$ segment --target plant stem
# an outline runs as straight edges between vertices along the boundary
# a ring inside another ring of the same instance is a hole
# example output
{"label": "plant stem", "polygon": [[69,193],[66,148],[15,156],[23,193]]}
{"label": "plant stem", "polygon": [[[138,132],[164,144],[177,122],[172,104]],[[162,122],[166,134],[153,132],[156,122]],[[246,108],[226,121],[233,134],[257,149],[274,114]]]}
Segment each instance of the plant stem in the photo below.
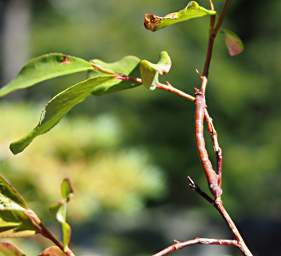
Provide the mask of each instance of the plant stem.
{"label": "plant stem", "polygon": [[[201,78],[202,82],[200,92],[197,88],[197,96],[195,101],[195,105],[198,105],[196,109],[195,126],[195,131],[200,134],[200,129],[203,130],[202,115],[202,104],[205,110],[205,120],[208,125],[208,130],[212,138],[214,150],[216,153],[218,174],[217,179],[218,185],[220,188],[222,181],[222,152],[220,147],[218,143],[217,133],[214,127],[213,122],[208,113],[206,108],[205,99],[205,95],[206,87],[208,79],[209,71],[213,53],[215,38],[216,40],[217,35],[221,28],[224,19],[231,2],[231,0],[225,0],[224,6],[222,11],[219,17],[216,26],[214,18],[210,20],[210,29],[209,36],[208,45],[203,72]],[[216,208],[227,224],[229,228],[238,242],[238,246],[245,256],[252,256],[252,254],[246,245],[240,233],[235,224],[228,213],[224,207],[220,196],[217,196],[215,191],[210,187],[215,199],[211,204]],[[204,165],[204,161],[208,163],[208,155],[205,151],[204,135],[201,130],[201,135],[196,133],[196,143],[199,153],[200,159],[206,175],[209,185],[214,178],[214,174],[212,169],[210,165]],[[206,195],[205,197],[200,193],[200,189],[197,188],[197,192],[206,199]],[[198,118],[201,118],[199,124],[198,122]],[[198,99],[198,103],[196,104],[197,99]],[[212,7],[212,0],[211,2],[210,2]],[[206,200],[209,202],[211,200]],[[210,176],[212,179],[211,181]]]}
{"label": "plant stem", "polygon": [[219,31],[220,31],[222,25],[228,9],[231,3],[231,0],[225,0],[225,2],[221,13],[215,26],[215,16],[211,16],[210,19],[210,29],[209,34],[208,47],[203,71],[202,76],[204,76],[208,78],[209,74],[209,71],[212,58],[215,40]]}
{"label": "plant stem", "polygon": [[224,208],[222,200],[219,198],[214,201],[215,205],[215,207],[221,215],[227,224],[229,228],[235,237],[238,243],[240,249],[242,253],[246,256],[253,256],[253,255],[245,243],[239,231],[234,222],[230,216],[225,208]]}
{"label": "plant stem", "polygon": [[166,91],[172,93],[189,101],[195,102],[193,101],[195,101],[195,97],[193,97],[193,96],[186,93],[176,88],[170,84],[168,82],[168,85],[163,84],[159,83],[156,85],[156,89],[158,89]]}
{"label": "plant stem", "polygon": [[206,107],[205,112],[205,120],[207,124],[208,130],[208,132],[212,139],[214,152],[215,152],[217,163],[218,184],[221,188],[222,186],[222,169],[223,159],[222,150],[219,144],[218,139],[217,131],[216,130],[213,123],[213,119],[210,116]]}
{"label": "plant stem", "polygon": [[190,246],[198,244],[209,245],[231,246],[233,246],[240,247],[236,240],[230,240],[218,239],[200,238],[196,238],[194,239],[183,242],[179,242],[177,241],[173,244],[157,253],[152,255],[153,256],[163,256],[169,254],[173,252],[184,248]]}
{"label": "plant stem", "polygon": [[47,227],[41,222],[40,225],[40,234],[46,238],[51,241],[58,247],[67,255],[65,256],[75,256],[75,255],[71,250],[70,248],[64,248],[64,245],[58,240],[57,239],[51,231],[49,231]]}
{"label": "plant stem", "polygon": [[36,229],[38,233],[44,237],[49,240],[53,243],[64,252],[66,256],[75,256],[75,255],[70,248],[64,248],[64,247],[63,243],[58,240],[54,235],[43,223],[40,219],[35,212],[30,209],[26,209],[28,210],[25,210],[25,215],[28,217],[32,224]]}
{"label": "plant stem", "polygon": [[237,241],[237,246],[245,256],[253,256],[252,254],[245,243],[241,235],[234,222],[224,207],[223,204],[222,200],[219,198],[215,200],[212,199],[206,192],[202,191],[202,190],[199,185],[194,182],[189,176],[188,178],[188,185],[192,191],[193,191],[197,192],[200,196],[214,207],[219,213],[222,216],[230,230],[236,239],[235,241]]}
{"label": "plant stem", "polygon": [[195,88],[195,131],[196,145],[199,155],[200,160],[208,182],[210,190],[214,196],[216,198],[220,197],[222,193],[218,180],[218,176],[214,169],[213,170],[212,164],[209,158],[204,137],[204,124],[206,105],[205,93],[207,84],[208,81],[206,77],[201,77],[201,88],[199,89]]}

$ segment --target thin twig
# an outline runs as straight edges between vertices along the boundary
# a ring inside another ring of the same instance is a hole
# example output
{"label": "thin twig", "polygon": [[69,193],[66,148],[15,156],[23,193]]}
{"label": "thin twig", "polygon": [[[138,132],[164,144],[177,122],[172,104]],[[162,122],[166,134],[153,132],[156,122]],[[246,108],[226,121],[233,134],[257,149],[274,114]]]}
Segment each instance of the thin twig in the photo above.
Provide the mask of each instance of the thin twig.
{"label": "thin twig", "polygon": [[162,90],[172,93],[187,100],[194,102],[195,101],[195,97],[193,97],[193,96],[186,93],[176,88],[169,83],[167,81],[167,85],[159,83],[157,83],[156,88]]}
{"label": "thin twig", "polygon": [[69,247],[65,248],[63,244],[58,240],[57,239],[49,229],[42,223],[40,225],[40,234],[46,238],[51,241],[64,252],[66,256],[75,256],[75,255]]}
{"label": "thin twig", "polygon": [[225,2],[221,13],[218,19],[218,21],[214,29],[214,31],[215,35],[217,35],[221,28],[225,17],[229,8],[231,4],[232,0],[225,0]]}
{"label": "thin twig", "polygon": [[194,182],[191,177],[187,176],[188,182],[188,184],[189,188],[196,192],[205,200],[213,206],[219,213],[223,218],[228,226],[230,230],[236,239],[238,246],[243,253],[247,256],[253,256],[252,254],[245,243],[240,233],[235,224],[224,207],[222,201],[219,197],[217,200],[212,199],[208,194],[201,189],[199,185]]}
{"label": "thin twig", "polygon": [[187,178],[188,181],[188,185],[191,190],[196,192],[204,199],[209,203],[214,206],[214,202],[213,198],[210,197],[207,193],[202,190],[198,184],[197,185],[189,175]]}
{"label": "thin twig", "polygon": [[115,74],[117,79],[124,81],[130,81],[138,84],[142,84],[143,82],[141,78],[128,76],[123,74]]}
{"label": "thin twig", "polygon": [[[204,115],[205,120],[207,124],[208,130],[213,142],[213,146],[217,161],[217,170],[218,178],[217,176],[219,186],[221,187],[222,183],[222,161],[223,163],[222,152],[221,148],[219,145],[217,133],[213,123],[213,121],[208,112],[207,108],[205,108]],[[195,102],[195,97],[180,90],[176,88],[169,83],[167,81],[167,85],[159,83],[156,86],[157,89],[163,90],[172,93],[189,101]],[[133,78],[136,79],[135,81],[132,77],[130,80],[139,82],[141,83],[142,82],[140,78]],[[204,86],[204,92],[206,89],[206,81],[205,79]]]}
{"label": "thin twig", "polygon": [[163,256],[186,247],[198,244],[209,245],[231,246],[239,247],[239,245],[237,241],[235,240],[215,239],[203,238],[197,238],[183,242],[178,242],[178,241],[175,243],[155,254],[152,256]]}
{"label": "thin twig", "polygon": [[[189,101],[193,102],[195,101],[195,97],[180,90],[176,88],[171,84],[168,82],[165,83],[167,84],[157,83],[156,85],[156,89],[163,90],[174,94]],[[138,84],[142,84],[143,82],[141,78],[128,76],[122,74],[118,74],[117,77],[117,79],[119,79],[123,81],[131,81]]]}
{"label": "thin twig", "polygon": [[227,211],[224,207],[222,200],[219,198],[215,200],[215,207],[223,218],[231,231],[235,237],[239,244],[239,247],[242,253],[246,256],[253,256],[253,255],[245,243],[239,231],[234,222],[230,216]]}
{"label": "thin twig", "polygon": [[215,26],[215,16],[211,16],[210,19],[210,29],[209,34],[208,47],[203,70],[202,76],[204,76],[208,78],[209,74],[209,71],[213,53],[215,38],[216,40],[217,35],[221,28],[228,9],[231,3],[231,0],[225,0],[225,1],[222,12],[221,13]]}
{"label": "thin twig", "polygon": [[57,247],[61,249],[61,251],[65,253],[66,256],[75,256],[75,255],[70,248],[64,248],[64,246],[54,235],[44,224],[40,219],[35,212],[30,209],[26,209],[28,210],[25,210],[25,215],[28,217],[32,224],[36,229],[38,234],[42,235],[44,237],[54,243]]}
{"label": "thin twig", "polygon": [[222,171],[223,159],[222,150],[219,144],[218,139],[217,131],[216,130],[213,123],[213,119],[210,116],[206,107],[205,112],[205,120],[207,124],[208,132],[212,139],[213,144],[213,148],[216,156],[217,164],[218,183],[221,188],[222,186]]}

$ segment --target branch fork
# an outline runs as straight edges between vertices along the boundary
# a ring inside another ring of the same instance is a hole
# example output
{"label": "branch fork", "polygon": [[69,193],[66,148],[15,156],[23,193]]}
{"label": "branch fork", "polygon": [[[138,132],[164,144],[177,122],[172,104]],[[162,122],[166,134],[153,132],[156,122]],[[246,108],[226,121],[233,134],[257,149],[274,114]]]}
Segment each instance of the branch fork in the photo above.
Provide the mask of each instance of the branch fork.
{"label": "branch fork", "polygon": [[[172,93],[195,103],[195,131],[196,145],[201,163],[212,195],[212,197],[205,192],[188,176],[188,185],[191,190],[196,192],[216,209],[223,218],[235,239],[231,240],[202,238],[197,238],[183,242],[176,241],[175,243],[155,254],[152,256],[163,256],[188,246],[197,244],[214,245],[221,245],[234,246],[240,249],[244,256],[254,256],[248,248],[234,222],[224,207],[221,197],[222,193],[222,169],[223,157],[221,148],[219,144],[217,132],[214,126],[213,121],[208,112],[205,96],[208,79],[209,71],[213,53],[214,43],[218,33],[220,30],[225,16],[231,0],[225,0],[223,9],[221,14],[219,16],[216,24],[216,16],[210,16],[210,26],[208,46],[203,71],[200,77],[201,81],[201,85],[200,89],[196,88],[194,90],[194,97],[185,93],[181,92],[169,84],[167,85],[157,85],[157,88]],[[209,158],[205,143],[204,134],[204,122],[206,122],[208,132],[211,137],[213,145],[213,149],[216,157],[217,166],[215,171]],[[214,10],[214,5],[212,0],[209,0],[210,7]]]}

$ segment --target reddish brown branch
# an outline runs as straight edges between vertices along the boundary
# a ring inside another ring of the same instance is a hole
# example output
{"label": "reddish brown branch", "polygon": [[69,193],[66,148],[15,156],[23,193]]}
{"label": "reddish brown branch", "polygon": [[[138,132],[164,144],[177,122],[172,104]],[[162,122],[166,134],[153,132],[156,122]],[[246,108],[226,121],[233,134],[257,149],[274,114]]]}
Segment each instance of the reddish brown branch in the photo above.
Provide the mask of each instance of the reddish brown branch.
{"label": "reddish brown branch", "polygon": [[245,243],[240,233],[235,224],[224,207],[223,204],[222,200],[219,198],[215,200],[214,200],[206,193],[200,188],[198,184],[196,184],[189,176],[188,178],[188,185],[192,190],[196,192],[204,199],[213,206],[215,207],[215,208],[223,218],[235,238],[238,246],[245,256],[253,256],[252,254]]}
{"label": "reddish brown branch", "polygon": [[218,19],[218,21],[214,29],[214,34],[217,35],[221,28],[225,17],[229,8],[231,4],[232,0],[225,0],[225,2],[221,13]]}
{"label": "reddish brown branch", "polygon": [[[217,165],[218,183],[221,188],[222,182],[222,166],[223,160],[222,155],[222,151],[219,145],[217,132],[214,126],[213,121],[208,112],[207,108],[205,108],[204,113],[204,117],[207,124],[208,130],[213,142],[213,146],[216,157],[217,163]],[[156,88],[162,90],[175,94],[175,95],[183,98],[190,101],[195,102],[195,97],[192,96],[176,88],[170,84],[168,83],[167,85],[158,83],[160,84],[157,84]],[[206,89],[206,85],[204,85],[204,90]]]}
{"label": "reddish brown branch", "polygon": [[193,102],[195,101],[195,97],[193,97],[193,96],[186,93],[182,91],[177,89],[170,84],[168,83],[167,85],[159,83],[156,86],[157,89],[163,90],[174,94],[185,99]]}
{"label": "reddish brown branch", "polygon": [[75,256],[75,255],[71,250],[70,248],[64,248],[64,246],[54,235],[42,222],[35,212],[30,209],[25,210],[25,214],[29,219],[34,227],[36,228],[37,232],[37,233],[41,235],[55,244],[61,251],[65,253],[66,256]]}
{"label": "reddish brown branch", "polygon": [[207,83],[207,78],[202,76],[202,82],[200,90],[195,87],[195,130],[196,144],[199,155],[200,160],[208,182],[210,190],[214,196],[216,198],[220,197],[222,193],[221,189],[218,182],[218,176],[213,168],[207,152],[204,136],[204,122],[206,106],[205,96],[205,92]]}
{"label": "reddish brown branch", "polygon": [[215,20],[216,20],[215,16],[211,16],[210,19],[210,27],[208,43],[208,47],[204,65],[202,76],[204,76],[208,78],[209,74],[209,71],[213,53],[214,45],[217,35],[221,28],[228,9],[231,3],[231,0],[225,0],[225,1],[222,12],[221,13],[219,17],[216,26],[215,24]]}
{"label": "reddish brown branch", "polygon": [[205,120],[207,124],[208,132],[210,135],[212,139],[213,144],[213,148],[216,156],[217,164],[218,183],[221,188],[222,186],[222,169],[223,159],[222,150],[219,144],[218,139],[217,131],[216,130],[213,123],[213,119],[210,116],[206,107],[205,112]]}
{"label": "reddish brown branch", "polygon": [[[221,191],[222,177],[222,162],[223,164],[222,151],[218,142],[218,136],[212,120],[207,110],[206,104],[205,93],[208,80],[209,71],[213,53],[214,43],[218,33],[220,30],[226,13],[231,1],[229,0],[225,0],[223,9],[216,25],[216,17],[210,17],[210,28],[208,44],[208,48],[205,60],[203,72],[201,76],[201,88],[199,89],[195,88],[195,98],[182,96],[182,91],[181,93],[173,87],[160,84],[157,88],[174,93],[174,94],[192,101],[195,103],[195,128],[196,144],[200,159],[203,168],[211,191],[215,198],[215,201],[207,194],[201,190],[199,186],[195,184],[193,180],[189,177],[188,180],[190,188],[195,191],[216,208],[227,224],[232,233],[237,240],[225,240],[207,239],[207,240],[199,238],[184,242],[178,242],[170,246],[158,253],[152,256],[158,256],[165,255],[190,245],[204,243],[222,245],[233,245],[240,248],[241,252],[246,256],[253,256],[248,248],[235,224],[224,207],[221,199],[222,189]],[[217,173],[215,172],[209,159],[208,152],[207,153],[204,137],[204,121],[206,121],[208,130],[212,140],[217,162]],[[211,9],[214,9],[212,0],[210,0]]]}
{"label": "reddish brown branch", "polygon": [[234,222],[230,216],[227,211],[224,207],[222,200],[219,198],[214,201],[214,205],[215,207],[223,218],[234,236],[235,236],[236,240],[238,241],[239,247],[242,253],[246,256],[253,256],[253,255],[250,250],[249,250],[242,237]]}
{"label": "reddish brown branch", "polygon": [[171,253],[186,247],[198,244],[209,245],[231,246],[239,247],[238,241],[234,240],[215,239],[203,238],[196,238],[194,239],[183,242],[177,242],[172,245],[153,255],[154,256],[163,256]]}

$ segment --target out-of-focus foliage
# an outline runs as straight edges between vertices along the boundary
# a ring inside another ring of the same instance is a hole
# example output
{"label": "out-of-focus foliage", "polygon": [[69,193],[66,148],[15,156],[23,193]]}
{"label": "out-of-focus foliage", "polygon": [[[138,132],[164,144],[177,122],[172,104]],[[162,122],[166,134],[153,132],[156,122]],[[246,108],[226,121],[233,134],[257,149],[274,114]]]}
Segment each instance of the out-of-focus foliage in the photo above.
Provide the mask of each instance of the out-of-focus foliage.
{"label": "out-of-focus foliage", "polygon": [[3,256],[25,256],[21,251],[12,244],[7,242],[4,242],[0,243],[0,255]]}
{"label": "out-of-focus foliage", "polygon": [[41,253],[40,254],[39,256],[65,256],[65,254],[58,248],[59,247],[54,246],[50,247],[46,249]]}
{"label": "out-of-focus foliage", "polygon": [[244,51],[244,47],[243,43],[239,37],[238,35],[231,31],[226,29],[224,29],[223,32],[225,35],[225,43],[226,45],[230,56],[235,56],[240,54]]}
{"label": "out-of-focus foliage", "polygon": [[118,149],[125,132],[119,120],[110,115],[102,115],[92,119],[80,117],[66,120],[53,132],[49,135],[40,137],[26,153],[13,158],[8,151],[7,145],[12,137],[18,136],[29,127],[39,114],[37,105],[11,104],[1,104],[0,108],[2,121],[6,124],[1,131],[0,137],[1,143],[2,174],[9,178],[18,189],[24,193],[26,200],[30,202],[31,208],[40,209],[46,212],[48,206],[55,202],[58,198],[60,183],[64,177],[70,177],[77,192],[71,204],[70,216],[74,219],[81,221],[93,216],[93,213],[101,209],[115,209],[129,212],[141,209],[145,198],[160,196],[164,191],[164,183],[163,176],[158,168],[151,164],[144,150],[129,148]]}

